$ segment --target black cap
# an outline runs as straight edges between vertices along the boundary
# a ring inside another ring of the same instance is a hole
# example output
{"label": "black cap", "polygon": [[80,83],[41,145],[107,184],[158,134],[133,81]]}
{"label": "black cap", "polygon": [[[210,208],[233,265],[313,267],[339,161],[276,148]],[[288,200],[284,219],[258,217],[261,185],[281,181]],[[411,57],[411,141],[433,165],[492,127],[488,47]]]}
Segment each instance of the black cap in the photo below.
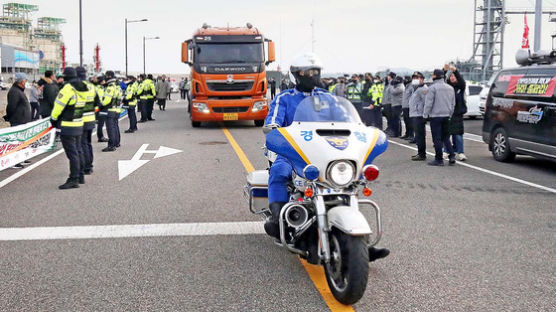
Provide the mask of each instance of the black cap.
{"label": "black cap", "polygon": [[435,79],[440,79],[444,78],[444,71],[441,69],[435,69],[433,72],[433,76],[435,76]]}
{"label": "black cap", "polygon": [[389,72],[388,75],[389,76],[392,78],[395,78],[397,76],[396,73],[392,72]]}
{"label": "black cap", "polygon": [[417,71],[416,71],[412,74],[412,78],[416,77],[419,78],[423,78],[423,79],[425,78],[423,74],[421,72]]}
{"label": "black cap", "polygon": [[108,70],[107,72],[106,70],[105,77],[107,79],[109,79],[114,78],[115,74],[114,71],[110,70]]}
{"label": "black cap", "polygon": [[79,66],[75,68],[77,75],[77,77],[80,79],[84,80],[86,79],[86,75],[87,73],[86,69],[81,66]]}
{"label": "black cap", "polygon": [[77,75],[76,70],[72,67],[66,67],[63,72],[63,76],[65,80],[69,80],[77,77]]}

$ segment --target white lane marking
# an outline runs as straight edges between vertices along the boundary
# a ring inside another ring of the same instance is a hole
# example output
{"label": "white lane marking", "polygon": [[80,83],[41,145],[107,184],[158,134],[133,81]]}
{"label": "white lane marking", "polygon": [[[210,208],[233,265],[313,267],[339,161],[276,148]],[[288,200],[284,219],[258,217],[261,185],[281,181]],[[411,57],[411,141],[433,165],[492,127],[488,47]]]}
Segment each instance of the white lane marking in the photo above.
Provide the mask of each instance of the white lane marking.
{"label": "white lane marking", "polygon": [[89,239],[143,237],[184,236],[199,236],[232,235],[264,234],[263,222],[221,222],[219,223],[182,223],[160,224],[141,224],[119,225],[83,226],[45,227],[9,228],[0,228],[0,241],[43,240],[74,239]]}
{"label": "white lane marking", "polygon": [[[59,150],[50,155],[31,165],[25,168],[20,170],[12,175],[1,181],[0,182],[0,189],[2,188],[11,182],[22,176],[32,170],[64,152],[63,148]],[[126,115],[119,119],[120,122],[122,120],[128,117],[127,113]],[[96,129],[92,134],[95,135],[96,133]]]}
{"label": "white lane marking", "polygon": [[64,152],[64,149],[61,149],[57,151],[48,156],[33,164],[22,169],[5,179],[1,181],[0,182],[0,188],[1,188],[13,181],[22,176],[28,172],[39,166],[53,158]]}
{"label": "white lane marking", "polygon": [[[462,162],[456,162],[456,164],[489,174],[503,178],[512,181],[526,185],[556,194],[556,189],[555,189],[534,183],[520,179],[500,173]],[[391,143],[406,148],[417,151],[417,148],[410,146],[397,142],[390,140],[387,141]],[[425,152],[429,155],[435,156],[435,154],[431,152]]]}

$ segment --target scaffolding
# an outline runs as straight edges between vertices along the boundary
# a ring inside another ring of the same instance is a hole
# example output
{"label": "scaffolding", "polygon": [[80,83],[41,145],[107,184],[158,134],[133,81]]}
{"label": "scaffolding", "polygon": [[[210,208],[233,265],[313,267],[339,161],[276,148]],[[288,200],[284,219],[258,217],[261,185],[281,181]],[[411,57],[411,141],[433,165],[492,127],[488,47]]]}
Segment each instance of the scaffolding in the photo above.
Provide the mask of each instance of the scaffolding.
{"label": "scaffolding", "polygon": [[[466,79],[478,81],[487,81],[493,73],[503,68],[504,37],[505,25],[509,23],[508,16],[514,14],[522,15],[525,14],[535,14],[534,10],[528,9],[512,9],[508,10],[506,7],[506,0],[474,0],[474,13],[473,52],[471,57],[468,61],[458,63],[459,67],[464,74]],[[541,14],[556,14],[555,10],[543,10]]]}
{"label": "scaffolding", "polygon": [[504,29],[507,22],[505,11],[505,1],[501,0],[479,0],[475,0],[474,22],[473,43],[473,53],[469,63],[468,69],[473,75],[472,80],[478,80],[485,81],[496,71],[502,69],[503,63],[503,55]]}
{"label": "scaffolding", "polygon": [[31,13],[38,11],[38,6],[34,5],[15,3],[7,3],[2,5],[2,15],[0,18],[0,35],[4,44],[9,44],[26,49],[31,49],[32,45],[31,30],[32,32],[32,22],[30,18]]}
{"label": "scaffolding", "polygon": [[42,17],[37,19],[37,26],[34,30],[33,35],[34,38],[43,38],[52,40],[57,41],[61,41],[61,32],[59,28],[60,24],[66,23],[66,20],[62,18],[46,17]]}
{"label": "scaffolding", "polygon": [[61,64],[61,55],[62,35],[58,25],[66,23],[66,19],[51,17],[41,17],[37,19],[37,26],[33,30],[33,39],[34,47],[41,52],[40,72],[42,73],[47,70],[51,70],[55,71],[59,69]]}

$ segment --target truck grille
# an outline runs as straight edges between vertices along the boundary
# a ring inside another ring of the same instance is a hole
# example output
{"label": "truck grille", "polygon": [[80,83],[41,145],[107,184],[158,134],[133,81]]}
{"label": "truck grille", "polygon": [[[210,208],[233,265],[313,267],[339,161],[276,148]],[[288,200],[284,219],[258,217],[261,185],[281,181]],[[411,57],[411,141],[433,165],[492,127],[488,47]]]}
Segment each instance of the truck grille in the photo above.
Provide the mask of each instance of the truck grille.
{"label": "truck grille", "polygon": [[255,81],[241,81],[233,82],[229,83],[225,81],[221,81],[223,82],[207,82],[208,89],[211,91],[248,91],[252,89],[254,82]]}
{"label": "truck grille", "polygon": [[247,112],[249,108],[249,106],[237,106],[233,107],[214,107],[212,108],[215,113],[240,113]]}

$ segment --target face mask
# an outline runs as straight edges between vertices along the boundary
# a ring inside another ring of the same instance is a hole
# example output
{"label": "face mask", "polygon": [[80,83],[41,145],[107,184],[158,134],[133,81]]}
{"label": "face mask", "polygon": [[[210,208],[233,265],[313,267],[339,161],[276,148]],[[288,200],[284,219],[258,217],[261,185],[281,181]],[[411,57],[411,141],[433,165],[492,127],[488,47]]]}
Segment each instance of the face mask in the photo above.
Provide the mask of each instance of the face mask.
{"label": "face mask", "polygon": [[306,76],[298,76],[297,79],[297,86],[300,91],[305,92],[311,92],[315,87],[319,85],[320,79],[320,75],[313,75],[312,77]]}
{"label": "face mask", "polygon": [[418,79],[413,79],[411,83],[413,84],[411,85],[419,85],[420,84],[420,80]]}

